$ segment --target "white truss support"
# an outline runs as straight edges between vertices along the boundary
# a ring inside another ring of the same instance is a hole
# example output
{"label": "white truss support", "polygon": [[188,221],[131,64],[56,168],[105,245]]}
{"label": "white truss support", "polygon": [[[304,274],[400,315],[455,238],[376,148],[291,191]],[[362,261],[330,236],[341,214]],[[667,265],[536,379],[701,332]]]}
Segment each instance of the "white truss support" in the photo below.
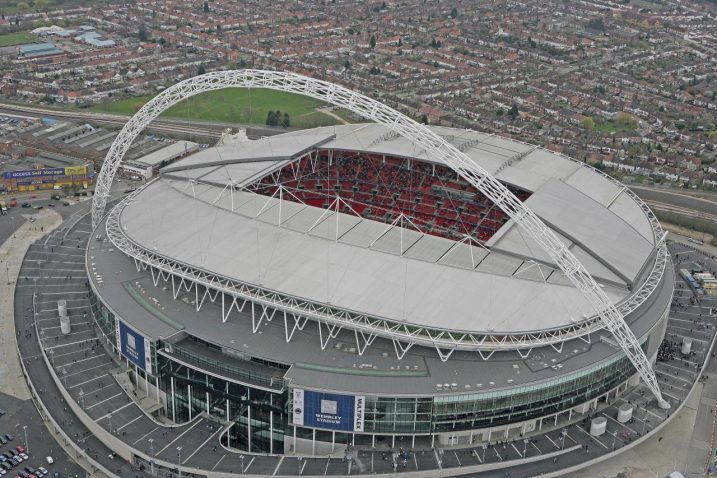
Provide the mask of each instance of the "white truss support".
{"label": "white truss support", "polygon": [[530,354],[532,350],[532,348],[528,349],[526,350],[528,351],[523,352],[523,349],[517,349],[517,351],[521,357],[522,359],[526,359]]}
{"label": "white truss support", "polygon": [[[598,326],[607,329],[615,338],[662,407],[670,406],[663,398],[654,372],[637,339],[623,318],[623,313],[615,306],[581,263],[557,236],[538,216],[508,190],[506,186],[478,164],[431,129],[400,113],[385,104],[338,85],[288,72],[246,69],[217,71],[189,78],[164,90],[147,103],[127,122],[110,147],[97,178],[92,207],[92,226],[96,229],[104,215],[113,180],[124,156],[137,136],[158,116],[167,109],[185,99],[204,92],[236,87],[259,87],[301,94],[341,107],[384,126],[415,144],[417,151],[423,151],[436,162],[447,165],[495,204],[542,248],[576,288],[582,293],[590,306],[589,315],[596,314]],[[659,250],[665,248],[659,223],[646,205],[638,197],[637,202],[650,219],[653,230],[655,247]],[[634,194],[624,192],[634,199]]]}
{"label": "white truss support", "polygon": [[[298,330],[303,330],[308,320],[308,317],[302,317],[286,311],[283,311],[285,331],[286,342],[289,343],[293,337],[294,333]],[[289,330],[289,315],[293,321],[293,325],[291,326],[291,330]]]}
{"label": "white truss support", "polygon": [[557,342],[559,343],[554,343],[550,344],[551,347],[559,353],[563,353],[562,352],[564,346],[564,342]]}
{"label": "white truss support", "polygon": [[411,349],[415,342],[409,342],[404,346],[402,342],[398,340],[394,339],[392,340],[394,347],[398,360],[402,360],[406,353]]}
{"label": "white truss support", "polygon": [[211,302],[215,302],[217,297],[219,293],[218,289],[214,291],[214,296],[212,296],[211,291],[212,289],[206,287],[201,299],[196,301],[196,311],[199,312],[207,296],[208,297],[209,297]]}
{"label": "white truss support", "polygon": [[478,353],[483,360],[485,361],[489,359],[495,352],[495,350],[490,350],[487,354],[482,351],[483,350],[478,350]]}
{"label": "white truss support", "polygon": [[[319,330],[319,334],[321,349],[324,350],[328,344],[331,339],[336,337],[342,328],[338,325],[324,324],[321,320],[317,321]],[[325,335],[323,329],[325,326],[327,330]]]}
{"label": "white truss support", "polygon": [[454,348],[449,349],[447,353],[443,351],[440,347],[436,345],[435,348],[442,362],[446,362],[450,357],[456,349]]}
{"label": "white truss support", "polygon": [[377,336],[376,334],[366,334],[362,331],[354,330],[359,356],[363,355],[367,347],[371,345]]}
{"label": "white truss support", "polygon": [[[233,308],[236,308],[239,313],[242,312],[247,302],[246,300],[241,300],[241,298],[237,296],[234,296],[232,302],[226,310],[225,309],[224,294],[222,297],[222,321],[224,324],[227,320]],[[240,299],[242,303],[240,307],[238,304]]]}
{"label": "white truss support", "polygon": [[589,344],[591,343],[591,336],[588,332],[588,334],[578,336],[579,339]]}

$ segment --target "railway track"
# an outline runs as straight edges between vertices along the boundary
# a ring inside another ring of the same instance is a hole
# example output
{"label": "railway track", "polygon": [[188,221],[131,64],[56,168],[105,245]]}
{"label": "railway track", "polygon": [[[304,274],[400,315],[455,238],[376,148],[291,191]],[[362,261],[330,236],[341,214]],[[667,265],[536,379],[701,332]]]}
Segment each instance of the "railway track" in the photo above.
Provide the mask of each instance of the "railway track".
{"label": "railway track", "polygon": [[[105,113],[74,111],[67,111],[41,108],[30,106],[7,104],[0,103],[0,115],[4,110],[11,114],[19,113],[36,117],[44,117],[63,118],[75,121],[84,121],[94,124],[121,127],[129,120],[131,116]],[[204,136],[210,138],[219,138],[224,130],[228,128],[245,127],[244,125],[235,125],[219,122],[215,123],[175,119],[155,119],[148,128],[153,131],[180,135]],[[268,129],[247,127],[247,135],[252,139],[273,134],[280,132]]]}

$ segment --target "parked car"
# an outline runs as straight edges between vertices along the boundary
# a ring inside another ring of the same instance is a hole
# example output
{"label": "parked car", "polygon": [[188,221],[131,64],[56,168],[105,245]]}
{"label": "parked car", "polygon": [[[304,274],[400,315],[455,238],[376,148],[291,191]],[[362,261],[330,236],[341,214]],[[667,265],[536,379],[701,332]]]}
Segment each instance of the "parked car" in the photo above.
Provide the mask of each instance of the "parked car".
{"label": "parked car", "polygon": [[22,203],[21,207],[24,208],[30,208],[31,206],[32,205],[28,202],[24,202],[26,203]]}
{"label": "parked car", "polygon": [[45,476],[49,473],[47,469],[41,466],[37,468],[38,472],[42,473],[42,476]]}
{"label": "parked car", "polygon": [[3,445],[7,444],[8,442],[8,440],[2,435],[0,435],[0,444]]}
{"label": "parked car", "polygon": [[48,203],[47,206],[53,208],[55,207],[55,204],[53,203]]}
{"label": "parked car", "polygon": [[24,446],[20,445],[17,445],[15,448],[15,450],[19,453],[25,453],[26,450]]}
{"label": "parked car", "polygon": [[19,456],[21,456],[23,460],[29,460],[29,456],[28,455],[24,453],[20,453]]}
{"label": "parked car", "polygon": [[8,441],[10,441],[14,440],[14,435],[10,434],[6,434],[5,437]]}
{"label": "parked car", "polygon": [[46,458],[46,462],[50,465],[52,465],[54,462],[54,460],[52,456],[47,456]]}

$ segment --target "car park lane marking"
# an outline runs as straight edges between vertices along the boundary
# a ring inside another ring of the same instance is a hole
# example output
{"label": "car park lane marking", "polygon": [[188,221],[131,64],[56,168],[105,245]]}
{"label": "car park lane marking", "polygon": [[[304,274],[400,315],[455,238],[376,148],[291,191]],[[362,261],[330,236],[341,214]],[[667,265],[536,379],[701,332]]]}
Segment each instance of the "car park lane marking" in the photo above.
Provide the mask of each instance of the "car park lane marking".
{"label": "car park lane marking", "polygon": [[194,424],[189,427],[185,431],[178,435],[175,439],[170,442],[157,453],[157,455],[159,455],[168,448],[174,443],[187,433],[201,422],[204,420],[200,419],[194,423]]}
{"label": "car park lane marking", "polygon": [[183,464],[184,464],[196,454],[202,448],[218,433],[223,429],[219,427],[218,428],[215,432],[211,433],[207,439],[188,456],[182,463]]}

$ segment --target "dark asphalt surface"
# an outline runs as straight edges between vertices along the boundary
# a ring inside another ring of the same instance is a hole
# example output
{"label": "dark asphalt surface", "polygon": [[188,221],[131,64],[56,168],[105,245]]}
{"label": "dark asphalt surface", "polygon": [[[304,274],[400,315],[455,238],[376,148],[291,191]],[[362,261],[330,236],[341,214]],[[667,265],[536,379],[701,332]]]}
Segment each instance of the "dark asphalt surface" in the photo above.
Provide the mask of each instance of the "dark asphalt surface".
{"label": "dark asphalt surface", "polygon": [[[15,439],[4,445],[0,446],[0,453],[5,452],[18,445],[25,445],[31,460],[22,463],[5,476],[15,477],[16,471],[29,465],[34,468],[44,466],[50,473],[59,472],[63,476],[84,476],[84,470],[71,459],[57,443],[54,439],[48,439],[48,432],[36,409],[32,400],[20,400],[12,396],[0,392],[0,408],[7,413],[0,418],[0,434],[12,434]],[[46,461],[46,456],[51,456],[54,461],[50,466]],[[27,431],[27,444],[24,438]],[[24,425],[28,429],[23,429]]]}

